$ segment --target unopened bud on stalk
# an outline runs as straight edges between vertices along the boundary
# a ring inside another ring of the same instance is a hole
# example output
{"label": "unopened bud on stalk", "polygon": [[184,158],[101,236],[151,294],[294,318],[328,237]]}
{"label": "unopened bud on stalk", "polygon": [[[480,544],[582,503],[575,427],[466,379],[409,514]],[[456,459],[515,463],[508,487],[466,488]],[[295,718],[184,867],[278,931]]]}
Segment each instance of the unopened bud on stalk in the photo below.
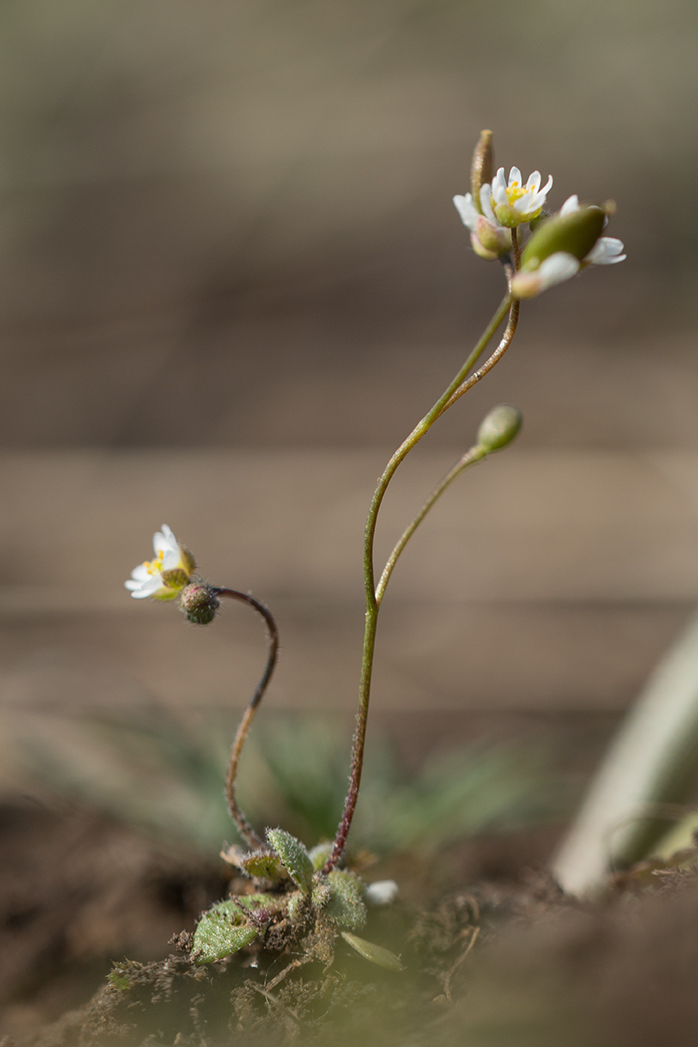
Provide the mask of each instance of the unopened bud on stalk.
{"label": "unopened bud on stalk", "polygon": [[195,582],[185,586],[180,595],[180,606],[189,621],[195,624],[203,625],[208,624],[213,620],[220,606],[220,601],[211,587],[206,582]]}
{"label": "unopened bud on stalk", "polygon": [[471,166],[471,192],[475,207],[482,215],[482,207],[480,201],[480,191],[483,185],[491,184],[494,167],[493,132],[489,130],[483,130],[474,151]]}
{"label": "unopened bud on stalk", "polygon": [[510,443],[517,435],[521,427],[523,419],[521,412],[515,406],[508,404],[500,404],[493,408],[487,415],[479,427],[477,435],[477,446],[490,453],[501,449]]}

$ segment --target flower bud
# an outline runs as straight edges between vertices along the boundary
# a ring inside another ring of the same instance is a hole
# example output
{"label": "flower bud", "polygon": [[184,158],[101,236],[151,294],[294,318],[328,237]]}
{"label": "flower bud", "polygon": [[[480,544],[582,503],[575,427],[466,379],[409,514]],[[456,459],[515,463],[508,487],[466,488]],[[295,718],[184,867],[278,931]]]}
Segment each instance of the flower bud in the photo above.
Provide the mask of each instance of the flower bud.
{"label": "flower bud", "polygon": [[185,586],[180,595],[180,606],[189,621],[195,624],[203,625],[208,624],[213,620],[220,606],[220,601],[211,587],[206,582],[195,582]]}
{"label": "flower bud", "polygon": [[523,419],[519,409],[509,404],[500,404],[490,411],[480,425],[477,435],[477,446],[489,453],[496,451],[504,447],[514,439],[520,430]]}
{"label": "flower bud", "polygon": [[581,262],[591,251],[601,235],[606,221],[606,211],[598,206],[582,207],[567,214],[556,215],[544,222],[533,234],[523,250],[521,258],[522,270],[535,270],[549,257],[555,254],[562,253],[572,256]]}
{"label": "flower bud", "polygon": [[483,130],[474,151],[471,166],[471,192],[474,203],[478,211],[482,214],[482,209],[480,201],[480,190],[484,184],[491,184],[494,166],[494,157],[492,140],[494,134],[489,130]]}
{"label": "flower bud", "polygon": [[474,235],[485,250],[495,257],[510,251],[512,246],[511,234],[508,230],[496,226],[482,215],[478,217]]}
{"label": "flower bud", "polygon": [[498,257],[497,253],[489,250],[483,245],[476,233],[472,232],[470,237],[471,241],[471,245],[475,253],[480,257],[486,260],[494,260]]}

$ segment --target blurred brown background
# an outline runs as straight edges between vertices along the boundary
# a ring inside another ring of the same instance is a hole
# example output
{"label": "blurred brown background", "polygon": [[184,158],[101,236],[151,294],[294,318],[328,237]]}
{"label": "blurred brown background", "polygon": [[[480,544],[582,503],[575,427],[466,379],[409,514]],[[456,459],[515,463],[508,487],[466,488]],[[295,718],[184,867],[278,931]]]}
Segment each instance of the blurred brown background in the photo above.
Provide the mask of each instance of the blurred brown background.
{"label": "blurred brown background", "polygon": [[379,547],[385,552],[433,483],[463,451],[488,407],[503,399],[522,407],[526,425],[516,447],[471,473],[436,509],[397,570],[381,626],[374,705],[377,721],[424,746],[486,731],[552,730],[595,752],[698,598],[698,355],[696,351],[696,5],[688,0],[505,0],[495,4],[469,0],[285,0],[22,0],[1,12],[0,325],[2,330],[0,683],[6,710],[138,704],[149,694],[185,709],[243,705],[259,672],[263,646],[258,623],[233,607],[209,630],[189,629],[171,608],[132,601],[121,585],[163,521],[191,546],[209,580],[251,590],[277,612],[284,647],[268,707],[353,713],[362,627],[361,532],[371,488],[387,457],[450,379],[502,295],[502,272],[474,257],[450,196],[466,190],[470,153],[481,127],[494,128],[498,163],[554,174],[553,206],[571,195],[618,202],[611,232],[625,240],[629,258],[621,266],[589,272],[524,307],[517,343],[495,374],[445,418],[405,467],[385,508]]}

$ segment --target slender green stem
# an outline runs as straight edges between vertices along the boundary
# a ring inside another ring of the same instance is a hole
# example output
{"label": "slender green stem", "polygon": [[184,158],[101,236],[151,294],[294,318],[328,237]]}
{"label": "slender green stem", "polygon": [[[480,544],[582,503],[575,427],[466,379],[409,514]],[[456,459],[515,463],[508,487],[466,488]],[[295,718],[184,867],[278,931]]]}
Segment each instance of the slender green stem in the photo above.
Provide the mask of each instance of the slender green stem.
{"label": "slender green stem", "polygon": [[249,594],[223,587],[212,587],[211,591],[216,596],[221,596],[241,601],[252,607],[263,619],[267,628],[269,647],[265,669],[238,727],[232,748],[226,778],[225,789],[229,810],[241,836],[252,849],[258,849],[266,847],[264,840],[256,833],[238,803],[236,793],[236,780],[241,753],[255,715],[272,676],[278,655],[279,635],[274,617],[268,609]]}
{"label": "slender green stem", "polygon": [[399,539],[389,557],[376,588],[376,604],[380,605],[392,572],[399,557],[410,539],[427,514],[438,499],[451,484],[468,466],[472,465],[486,457],[488,453],[487,449],[479,445],[475,445],[459,459],[433,490],[415,517]]}
{"label": "slender green stem", "polygon": [[375,606],[375,581],[373,559],[373,546],[378,513],[388,486],[397,469],[407,455],[429,430],[434,423],[451,405],[455,393],[459,390],[471,368],[485,349],[508,312],[518,312],[518,302],[511,299],[508,291],[490,323],[476,346],[444,393],[395,452],[388,463],[377,485],[370,506],[365,530],[364,547],[364,573],[367,607]]}
{"label": "slender green stem", "polygon": [[[468,374],[509,312],[509,322],[504,336],[497,351],[499,360],[512,340],[518,316],[518,301],[512,300],[509,289],[481,338],[446,390],[392,456],[379,480],[372,499],[365,528],[363,556],[366,608],[359,705],[353,742],[349,789],[331,855],[322,870],[325,874],[332,870],[342,856],[357,803],[362,771],[379,605],[376,588],[373,555],[374,540],[378,514],[388,486],[398,467],[407,455],[458,397],[454,397],[464,383]],[[507,265],[507,276],[510,284],[511,270]],[[495,360],[489,365],[488,370],[495,364]]]}

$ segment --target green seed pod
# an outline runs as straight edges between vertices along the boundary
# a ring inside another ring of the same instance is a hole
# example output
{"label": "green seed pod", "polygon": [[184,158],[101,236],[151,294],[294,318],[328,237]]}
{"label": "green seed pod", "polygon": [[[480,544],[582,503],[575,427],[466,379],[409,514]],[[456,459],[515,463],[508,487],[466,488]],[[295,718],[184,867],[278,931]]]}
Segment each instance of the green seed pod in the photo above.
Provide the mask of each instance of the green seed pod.
{"label": "green seed pod", "polygon": [[208,584],[204,582],[197,582],[187,585],[180,593],[180,606],[191,623],[202,625],[209,624],[214,618],[220,606],[220,601]]}
{"label": "green seed pod", "polygon": [[494,169],[493,134],[491,130],[483,130],[474,151],[471,166],[471,191],[474,204],[478,212],[482,213],[480,201],[480,190],[484,184],[491,184]]}
{"label": "green seed pod", "polygon": [[477,445],[489,454],[504,447],[514,439],[520,430],[523,420],[522,415],[518,408],[508,404],[500,404],[490,411],[480,425],[477,435]]}
{"label": "green seed pod", "polygon": [[606,216],[605,210],[596,206],[583,207],[564,216],[556,215],[542,223],[533,234],[522,252],[521,261],[523,269],[535,269],[547,258],[560,252],[572,255],[581,262],[592,249],[601,235],[604,227]]}

